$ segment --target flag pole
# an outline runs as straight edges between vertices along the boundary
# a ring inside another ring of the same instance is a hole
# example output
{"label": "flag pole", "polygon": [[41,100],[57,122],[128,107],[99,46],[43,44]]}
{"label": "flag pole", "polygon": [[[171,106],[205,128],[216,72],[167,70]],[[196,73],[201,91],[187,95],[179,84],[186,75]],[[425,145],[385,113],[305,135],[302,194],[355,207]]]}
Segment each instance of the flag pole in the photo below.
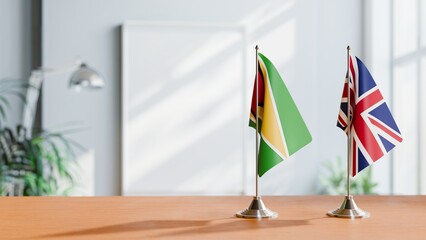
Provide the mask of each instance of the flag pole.
{"label": "flag pole", "polygon": [[252,200],[248,208],[242,211],[238,212],[235,216],[241,218],[254,218],[258,219],[267,218],[275,218],[279,215],[277,213],[272,211],[266,207],[261,198],[259,194],[258,187],[259,177],[258,173],[259,163],[259,122],[258,107],[259,99],[258,97],[259,93],[258,74],[259,74],[258,70],[259,66],[258,51],[259,48],[257,44],[255,47],[256,57],[256,68],[255,85],[256,91],[255,89],[256,107],[256,117],[255,115],[256,123],[256,135],[255,133],[256,141],[256,166],[255,195]]}
{"label": "flag pole", "polygon": [[346,77],[348,82],[347,87],[347,97],[348,101],[347,108],[347,197],[351,196],[350,195],[350,165],[351,135],[351,126],[352,120],[350,116],[351,103],[350,80],[349,72],[350,58],[350,47],[348,44],[347,49],[347,70]]}
{"label": "flag pole", "polygon": [[[364,211],[358,207],[354,200],[352,195],[350,195],[350,177],[351,163],[350,159],[351,147],[352,144],[351,139],[351,132],[352,122],[350,110],[351,110],[351,92],[350,79],[351,81],[350,72],[350,46],[347,46],[347,71],[346,75],[347,83],[347,190],[346,195],[340,207],[334,210],[327,212],[327,215],[332,217],[347,218],[355,219],[358,218],[367,218],[371,215],[369,213]],[[353,113],[355,110],[353,108]]]}
{"label": "flag pole", "polygon": [[256,182],[255,186],[256,190],[255,189],[256,198],[259,198],[258,185],[259,176],[258,172],[259,160],[259,141],[258,116],[258,108],[259,100],[258,95],[259,97],[258,78],[258,49],[259,49],[258,45],[255,46],[256,58],[256,76],[255,74],[256,90],[256,135],[255,133],[256,139],[256,173],[255,171]]}

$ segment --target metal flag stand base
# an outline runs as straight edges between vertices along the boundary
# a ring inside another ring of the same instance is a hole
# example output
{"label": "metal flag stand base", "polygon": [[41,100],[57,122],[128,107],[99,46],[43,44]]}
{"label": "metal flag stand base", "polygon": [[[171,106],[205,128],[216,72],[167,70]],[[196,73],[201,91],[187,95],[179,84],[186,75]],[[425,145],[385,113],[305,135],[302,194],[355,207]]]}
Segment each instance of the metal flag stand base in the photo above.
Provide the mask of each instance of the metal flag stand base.
{"label": "metal flag stand base", "polygon": [[357,206],[354,200],[352,195],[348,195],[350,196],[345,196],[345,198],[340,208],[338,208],[332,211],[327,212],[327,215],[332,217],[347,218],[352,218],[350,219],[359,218],[367,218],[371,215],[369,213],[364,211]]}
{"label": "metal flag stand base", "polygon": [[267,218],[275,218],[279,215],[277,213],[270,210],[266,207],[262,200],[260,196],[256,197],[253,197],[253,199],[249,207],[246,209],[242,211],[237,213],[236,216],[242,218],[254,218],[258,219]]}

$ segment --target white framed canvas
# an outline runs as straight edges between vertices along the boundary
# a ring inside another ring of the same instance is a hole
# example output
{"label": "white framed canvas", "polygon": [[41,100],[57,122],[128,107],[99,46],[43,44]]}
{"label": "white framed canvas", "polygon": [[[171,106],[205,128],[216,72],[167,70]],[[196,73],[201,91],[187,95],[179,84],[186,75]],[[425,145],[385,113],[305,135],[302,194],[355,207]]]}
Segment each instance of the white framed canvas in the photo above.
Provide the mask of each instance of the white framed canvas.
{"label": "white framed canvas", "polygon": [[198,23],[130,22],[126,22],[122,28],[122,195],[232,195],[244,193],[245,171],[245,155],[249,105],[246,92],[248,80],[245,56],[246,42],[244,29],[238,26]]}

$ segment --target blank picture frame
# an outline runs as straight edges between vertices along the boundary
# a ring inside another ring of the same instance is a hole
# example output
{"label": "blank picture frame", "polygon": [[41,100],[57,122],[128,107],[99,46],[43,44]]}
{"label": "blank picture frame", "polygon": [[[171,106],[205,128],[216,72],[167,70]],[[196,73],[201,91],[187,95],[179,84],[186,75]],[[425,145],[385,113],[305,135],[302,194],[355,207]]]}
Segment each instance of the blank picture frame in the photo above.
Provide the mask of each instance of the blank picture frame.
{"label": "blank picture frame", "polygon": [[244,28],[238,26],[204,23],[194,23],[140,22],[129,21],[122,24],[122,83],[121,90],[122,100],[121,125],[122,165],[122,195],[230,195],[243,194],[245,181],[245,160],[246,138],[244,133],[247,129],[249,108],[246,94],[247,80],[245,55],[246,43]]}

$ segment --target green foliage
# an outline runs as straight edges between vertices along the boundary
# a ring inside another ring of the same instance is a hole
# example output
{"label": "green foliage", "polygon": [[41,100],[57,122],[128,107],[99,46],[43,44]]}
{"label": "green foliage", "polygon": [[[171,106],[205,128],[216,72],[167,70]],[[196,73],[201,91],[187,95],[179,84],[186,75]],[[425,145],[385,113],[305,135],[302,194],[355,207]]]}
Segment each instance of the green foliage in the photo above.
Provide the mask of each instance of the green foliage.
{"label": "green foliage", "polygon": [[72,166],[74,163],[75,155],[73,151],[73,142],[59,133],[43,132],[31,138],[26,137],[26,129],[19,125],[14,133],[10,128],[3,128],[0,132],[0,165],[1,169],[0,174],[2,195],[18,195],[31,196],[54,195],[61,195],[61,186],[72,187],[75,182],[72,171]]}
{"label": "green foliage", "polygon": [[[322,185],[320,193],[327,194],[338,195],[342,195],[346,194],[347,182],[347,173],[346,164],[343,164],[342,160],[339,156],[335,162],[329,161],[324,163],[325,174],[319,177]],[[361,195],[376,194],[376,192],[374,191],[378,184],[372,181],[372,168],[368,166],[368,168],[357,174],[355,178],[351,179],[350,188],[351,186],[351,194],[357,195]]]}

